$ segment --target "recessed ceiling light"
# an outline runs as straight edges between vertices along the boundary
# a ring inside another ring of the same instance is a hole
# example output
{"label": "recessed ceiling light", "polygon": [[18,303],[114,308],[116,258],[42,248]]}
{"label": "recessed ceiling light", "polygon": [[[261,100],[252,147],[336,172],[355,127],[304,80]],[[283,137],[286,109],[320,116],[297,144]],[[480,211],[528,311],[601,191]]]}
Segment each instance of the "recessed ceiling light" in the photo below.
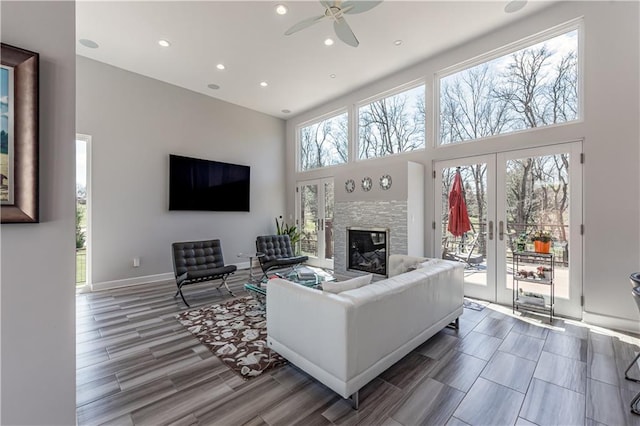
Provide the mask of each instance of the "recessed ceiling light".
{"label": "recessed ceiling light", "polygon": [[288,11],[288,7],[282,4],[278,4],[275,9],[277,14],[281,15],[285,15]]}
{"label": "recessed ceiling light", "polygon": [[330,74],[330,78],[333,78],[331,79],[336,78],[336,74]]}
{"label": "recessed ceiling light", "polygon": [[219,70],[224,70],[226,68],[225,65],[220,63],[221,64],[217,64],[216,67]]}
{"label": "recessed ceiling light", "polygon": [[94,49],[99,47],[99,45],[95,42],[89,39],[80,39],[79,42],[82,45],[86,47]]}
{"label": "recessed ceiling light", "polygon": [[162,39],[158,41],[158,44],[163,47],[168,47],[172,44],[169,41]]}
{"label": "recessed ceiling light", "polygon": [[507,3],[504,9],[505,13],[513,13],[518,11],[524,8],[527,3],[527,0],[512,0]]}
{"label": "recessed ceiling light", "polygon": [[217,90],[221,87],[219,85],[215,84],[211,83],[213,84],[208,84],[208,86],[207,87],[213,90]]}
{"label": "recessed ceiling light", "polygon": [[334,44],[334,40],[330,38],[328,38],[324,40],[324,44],[327,46],[330,46]]}
{"label": "recessed ceiling light", "polygon": [[287,109],[282,109],[281,112],[285,114],[287,114],[291,113],[291,111]]}
{"label": "recessed ceiling light", "polygon": [[394,41],[394,45],[398,46],[402,45],[403,41],[399,39]]}
{"label": "recessed ceiling light", "polygon": [[267,85],[269,84],[265,81],[262,81],[260,84],[260,86],[265,87],[269,86]]}

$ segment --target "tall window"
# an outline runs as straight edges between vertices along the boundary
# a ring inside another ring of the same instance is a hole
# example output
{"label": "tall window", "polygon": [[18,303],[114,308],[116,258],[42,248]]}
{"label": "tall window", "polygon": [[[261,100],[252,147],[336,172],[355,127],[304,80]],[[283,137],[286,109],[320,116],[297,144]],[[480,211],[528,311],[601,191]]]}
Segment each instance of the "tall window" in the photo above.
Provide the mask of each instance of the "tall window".
{"label": "tall window", "polygon": [[425,147],[425,85],[416,87],[388,97],[380,99],[369,104],[362,106],[358,109],[359,129],[359,141],[358,150],[360,159],[381,157],[423,148]]}
{"label": "tall window", "polygon": [[301,128],[299,136],[300,144],[300,170],[303,171],[317,168],[346,163],[348,159],[348,116],[346,112],[340,114]]}
{"label": "tall window", "polygon": [[446,144],[475,139],[527,129],[571,121],[579,118],[578,79],[578,30],[576,29],[512,53],[447,76],[440,79],[440,144]]}

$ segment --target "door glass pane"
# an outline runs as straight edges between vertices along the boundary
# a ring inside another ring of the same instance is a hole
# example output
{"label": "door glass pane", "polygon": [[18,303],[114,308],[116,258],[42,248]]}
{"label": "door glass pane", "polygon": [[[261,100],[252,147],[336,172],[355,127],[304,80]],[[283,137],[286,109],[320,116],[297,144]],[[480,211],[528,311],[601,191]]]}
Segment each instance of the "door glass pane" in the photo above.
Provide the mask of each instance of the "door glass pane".
{"label": "door glass pane", "polygon": [[[551,234],[551,251],[555,256],[555,272],[554,277],[555,297],[569,298],[569,158],[569,154],[550,155],[511,160],[506,162],[505,193],[506,197],[506,255],[507,287],[512,289],[512,252],[518,249],[518,242],[525,250],[533,251],[534,247],[530,237],[535,233],[540,232]],[[541,289],[539,284],[522,282],[520,286],[524,291],[548,294],[548,289]]]}
{"label": "door glass pane", "polygon": [[318,186],[314,184],[301,186],[301,219],[300,224],[302,233],[301,238],[301,250],[302,254],[312,257],[318,257]]}
{"label": "door glass pane", "polygon": [[324,183],[325,206],[324,210],[325,214],[324,223],[324,231],[325,253],[325,259],[333,259],[334,248],[333,233],[334,203],[334,185],[333,181]]}
{"label": "door glass pane", "polygon": [[463,196],[471,225],[471,229],[460,236],[455,236],[448,231],[449,215],[449,197],[453,184],[457,168],[453,167],[443,169],[442,174],[443,183],[442,188],[442,215],[441,220],[443,233],[441,249],[442,258],[464,262],[465,266],[465,284],[470,284],[487,286],[487,233],[487,163],[463,166],[459,168],[462,181]]}

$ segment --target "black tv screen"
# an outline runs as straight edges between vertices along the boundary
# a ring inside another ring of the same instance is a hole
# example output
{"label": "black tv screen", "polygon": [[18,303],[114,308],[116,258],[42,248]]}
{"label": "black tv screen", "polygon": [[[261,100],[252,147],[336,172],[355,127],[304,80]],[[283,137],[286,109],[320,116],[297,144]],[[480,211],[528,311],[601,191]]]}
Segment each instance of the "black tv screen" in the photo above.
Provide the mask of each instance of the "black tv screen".
{"label": "black tv screen", "polygon": [[175,155],[170,155],[169,188],[169,210],[231,211],[241,211],[248,212],[250,208],[250,167],[247,166],[193,158]]}

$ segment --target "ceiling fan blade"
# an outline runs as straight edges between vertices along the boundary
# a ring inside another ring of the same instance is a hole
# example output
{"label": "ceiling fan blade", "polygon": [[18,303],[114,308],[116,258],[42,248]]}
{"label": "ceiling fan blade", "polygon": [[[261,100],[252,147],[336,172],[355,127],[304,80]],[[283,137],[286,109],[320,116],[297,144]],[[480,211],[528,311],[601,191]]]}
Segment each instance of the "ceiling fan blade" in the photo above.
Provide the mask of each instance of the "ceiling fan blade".
{"label": "ceiling fan blade", "polygon": [[356,47],[359,45],[359,42],[344,18],[339,18],[334,21],[334,29],[336,34],[342,41],[351,46]]}
{"label": "ceiling fan blade", "polygon": [[326,18],[325,14],[320,16],[309,18],[297,23],[288,29],[284,34],[286,35],[290,35],[296,32],[311,26],[312,25]]}
{"label": "ceiling fan blade", "polygon": [[343,13],[348,14],[356,14],[365,12],[372,9],[382,3],[382,0],[376,1],[359,1],[349,0],[344,2],[341,6]]}
{"label": "ceiling fan blade", "polygon": [[325,9],[329,8],[334,5],[329,1],[325,0],[320,0],[320,2]]}

